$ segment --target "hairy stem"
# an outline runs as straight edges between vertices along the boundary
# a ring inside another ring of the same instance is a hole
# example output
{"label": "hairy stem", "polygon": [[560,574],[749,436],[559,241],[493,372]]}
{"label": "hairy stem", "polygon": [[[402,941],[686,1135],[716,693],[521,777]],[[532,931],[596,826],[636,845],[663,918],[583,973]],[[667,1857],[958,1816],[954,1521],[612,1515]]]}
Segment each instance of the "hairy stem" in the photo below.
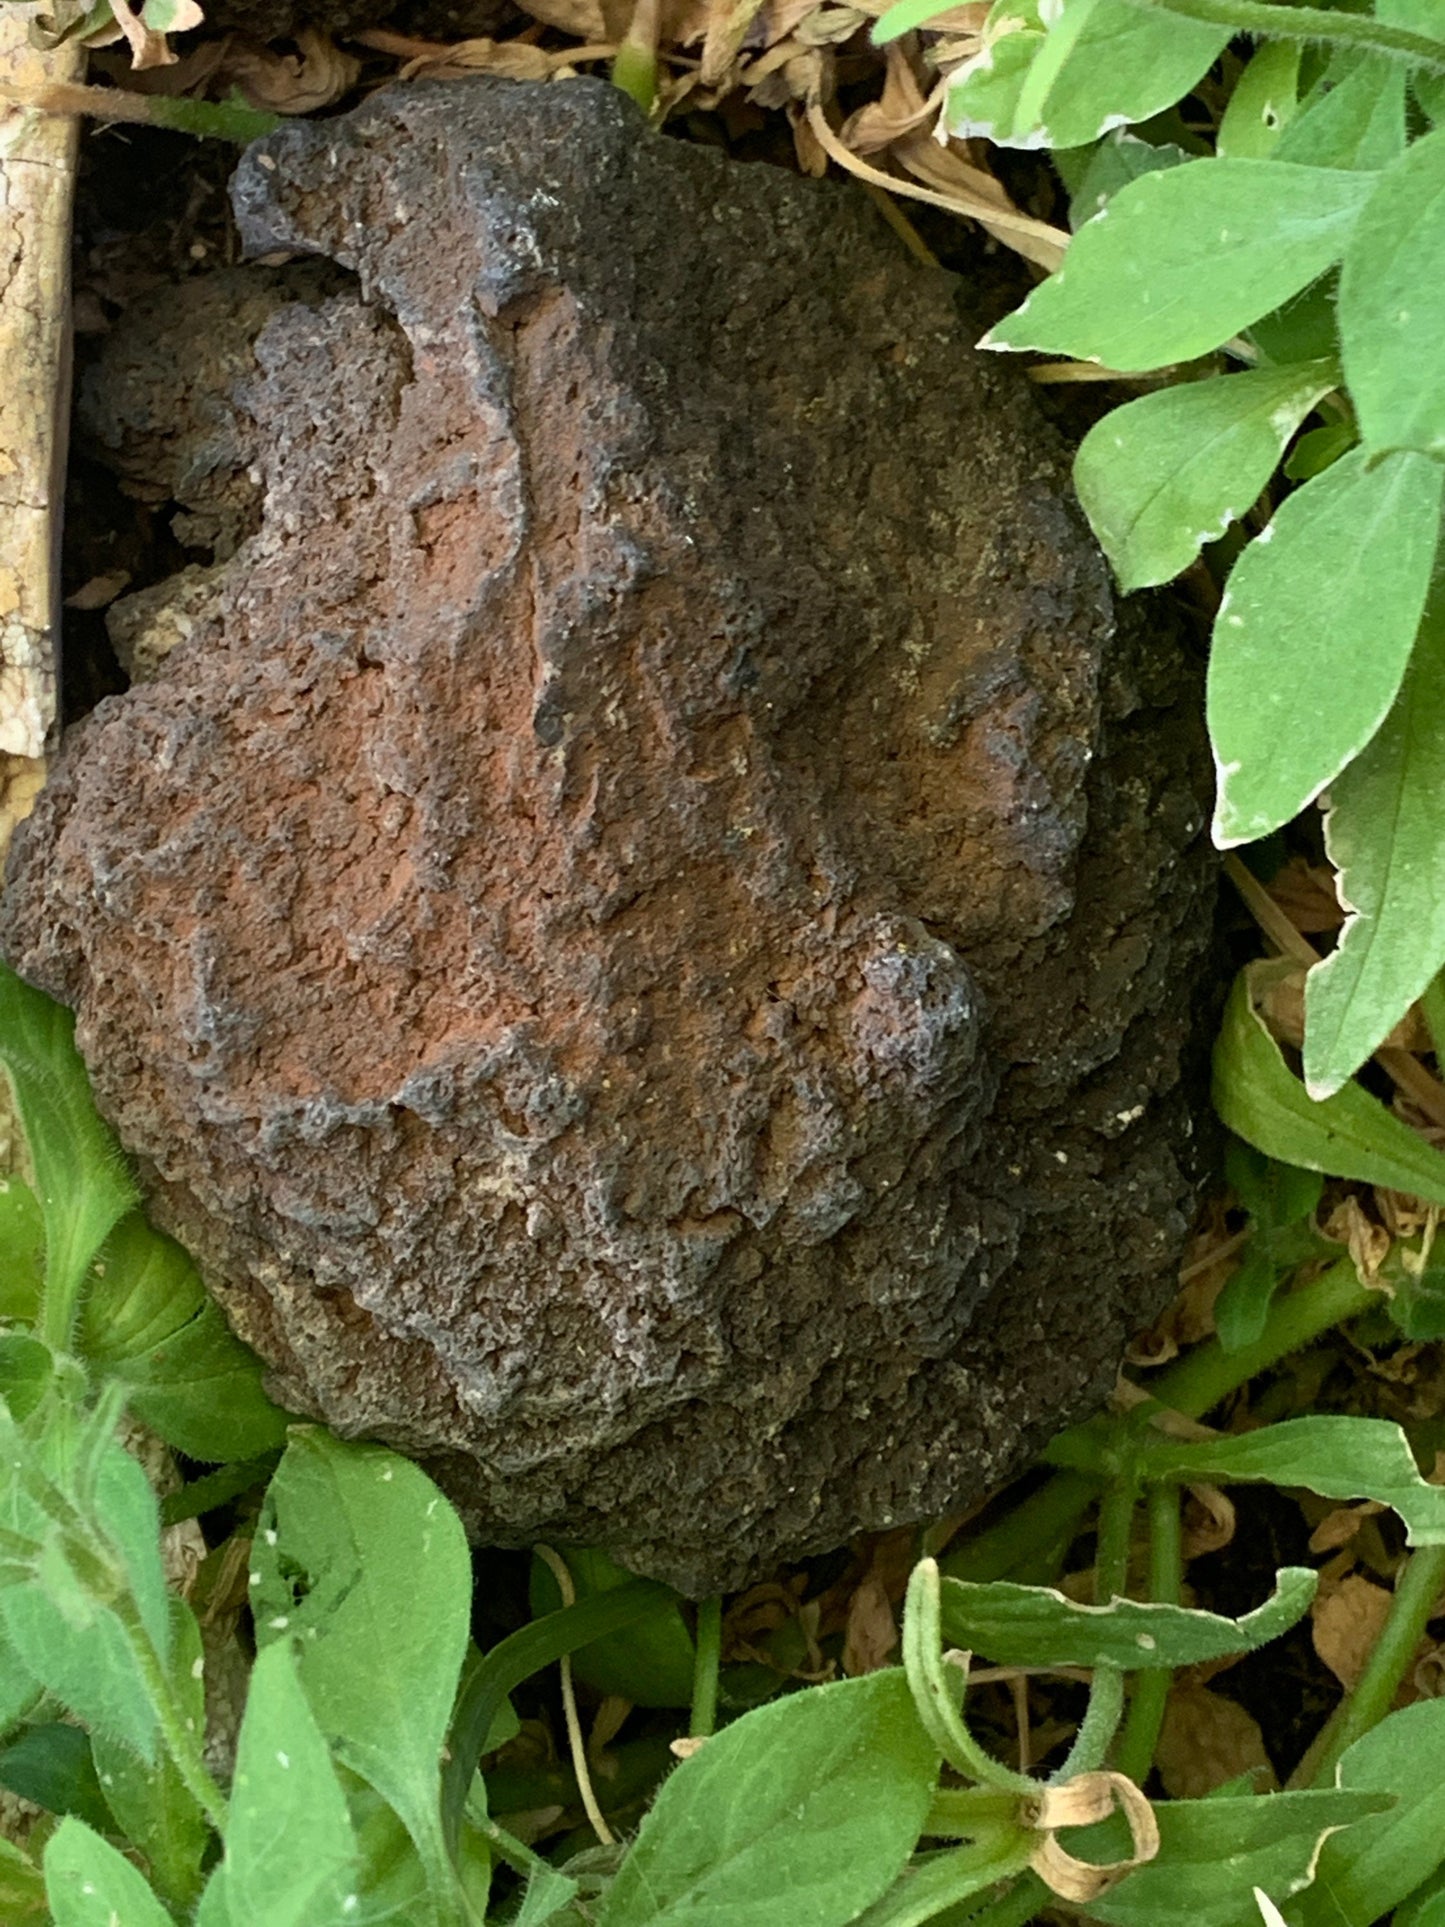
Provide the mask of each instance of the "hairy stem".
{"label": "hairy stem", "polygon": [[[1142,1786],[1152,1764],[1172,1679],[1171,1673],[1161,1669],[1141,1672],[1137,1677],[1114,1763],[1118,1771]],[[1183,1571],[1180,1490],[1170,1483],[1158,1483],[1148,1489],[1147,1504],[1150,1532],[1149,1599],[1160,1603],[1179,1604],[1182,1592]]]}
{"label": "hairy stem", "polygon": [[694,1677],[689,1733],[693,1737],[708,1737],[714,1732],[716,1722],[722,1619],[722,1596],[715,1595],[700,1603],[697,1612]]}

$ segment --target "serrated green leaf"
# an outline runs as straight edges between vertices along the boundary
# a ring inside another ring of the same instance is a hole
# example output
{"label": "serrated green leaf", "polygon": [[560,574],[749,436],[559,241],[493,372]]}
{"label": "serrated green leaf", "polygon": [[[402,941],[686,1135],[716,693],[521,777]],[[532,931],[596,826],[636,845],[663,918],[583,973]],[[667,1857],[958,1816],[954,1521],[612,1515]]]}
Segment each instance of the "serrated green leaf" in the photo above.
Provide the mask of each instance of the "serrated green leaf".
{"label": "serrated green leaf", "polygon": [[894,1669],[815,1688],[747,1714],[715,1736],[666,1780],[598,1913],[600,1927],[777,1927],[845,1927],[895,1881],[919,1835],[937,1776],[938,1754],[918,1721],[904,1674]]}
{"label": "serrated green leaf", "polygon": [[[202,1888],[201,1869],[211,1838],[209,1825],[168,1751],[149,1766],[124,1744],[97,1731],[89,1740],[99,1787],[113,1817],[113,1824],[146,1858],[155,1887],[167,1903],[186,1913],[195,1904]],[[174,1704],[196,1734],[205,1732],[205,1699],[202,1642],[195,1616],[181,1599],[170,1598],[171,1643],[166,1669]]]}
{"label": "serrated green leaf", "polygon": [[379,1446],[346,1443],[317,1428],[296,1428],[268,1492],[253,1556],[257,1572],[253,1603],[259,1645],[283,1636],[297,1639],[301,1681],[318,1724],[337,1757],[377,1789],[406,1823],[427,1870],[432,1900],[439,1908],[453,1903],[454,1879],[443,1841],[439,1801],[440,1757],[468,1639],[472,1568],[457,1513],[420,1469]]}
{"label": "serrated green leaf", "polygon": [[171,1916],[158,1902],[140,1872],[109,1843],[78,1819],[66,1818],[46,1845],[43,1861],[46,1888],[56,1927],[175,1927]]}
{"label": "serrated green leaf", "polygon": [[1330,75],[1315,88],[1275,149],[1275,158],[1307,165],[1371,172],[1388,167],[1404,150],[1406,139],[1405,87],[1407,71],[1403,64],[1378,57],[1353,55],[1332,67]]}
{"label": "serrated green leaf", "polygon": [[1218,538],[1253,505],[1273,472],[1288,441],[1317,402],[1334,387],[1339,376],[1332,362],[1313,362],[1302,367],[1258,369],[1164,389],[1116,408],[1087,433],[1074,461],[1074,482],[1081,502],[1124,591],[1165,583],[1188,567],[1206,543]]}
{"label": "serrated green leaf", "polygon": [[1304,288],[1337,262],[1373,185],[1372,178],[1347,171],[1306,168],[1280,162],[1212,158],[1149,174],[1125,187],[1075,238],[1061,267],[983,339],[983,347],[1064,353],[1129,372],[1151,369],[1211,352]]}
{"label": "serrated green leaf", "polygon": [[95,1108],[86,1071],[74,1043],[74,1019],[67,1010],[25,983],[8,966],[0,962],[0,1063],[9,1077],[31,1159],[45,1230],[46,1297],[63,1329],[45,1332],[52,1342],[65,1343],[77,1295],[94,1256],[110,1230],[136,1203],[139,1196],[116,1142]]}
{"label": "serrated green leaf", "polygon": [[1306,1887],[1313,1876],[1322,1838],[1380,1811],[1388,1796],[1368,1792],[1324,1790],[1277,1793],[1253,1797],[1155,1803],[1161,1845],[1155,1859],[1124,1878],[1114,1889],[1089,1903],[1088,1917],[1114,1927],[1162,1927],[1162,1923],[1188,1923],[1188,1927],[1255,1927],[1261,1918],[1253,1897],[1255,1887],[1280,1900]]}
{"label": "serrated green leaf", "polygon": [[1358,449],[1295,492],[1236,562],[1216,617],[1207,683],[1207,714],[1219,780],[1213,839],[1223,849],[1259,838],[1282,826],[1321,793],[1376,735],[1398,693],[1425,607],[1438,540],[1445,468],[1421,455],[1399,452],[1372,466]]}
{"label": "serrated green leaf", "polygon": [[1445,1775],[1433,1768],[1445,1755],[1445,1702],[1434,1700],[1398,1709],[1353,1744],[1342,1757],[1338,1771],[1338,1785],[1349,1791],[1371,1791],[1394,1798],[1391,1809],[1367,1818],[1324,1843],[1315,1885],[1295,1902],[1287,1914],[1292,1927],[1370,1927],[1430,1877],[1445,1858]]}
{"label": "serrated green leaf", "polygon": [[1140,1461],[1145,1478],[1206,1479],[1221,1483],[1264,1482],[1283,1487],[1301,1487],[1328,1498],[1375,1501],[1393,1508],[1404,1522],[1410,1545],[1445,1545],[1445,1490],[1421,1478],[1404,1432],[1393,1422],[1349,1416],[1322,1415],[1278,1422],[1254,1433],[1179,1443],[1149,1436],[1140,1446]]}
{"label": "serrated green leaf", "polygon": [[[957,137],[980,136],[1005,146],[1067,148],[1085,145],[1120,125],[1146,120],[1186,95],[1213,63],[1230,37],[1227,29],[1142,10],[1124,0],[1077,0],[1051,13],[1046,33],[1030,31],[1043,9],[1022,9],[1012,0],[990,13],[984,52],[955,70],[945,98],[944,117],[949,133]],[[1022,16],[1025,31],[1000,31]]]}
{"label": "serrated green leaf", "polygon": [[357,1848],[345,1798],[301,1685],[289,1641],[281,1640],[257,1654],[239,1735],[224,1856],[203,1901],[196,1927],[349,1927],[358,1915]]}
{"label": "serrated green leaf", "polygon": [[1280,1051],[1253,1007],[1251,985],[1267,985],[1273,967],[1250,966],[1235,979],[1215,1049],[1213,1068],[1213,1103],[1227,1128],[1267,1155],[1306,1169],[1383,1186],[1445,1205],[1445,1157],[1355,1082],[1346,1085],[1329,1099],[1313,1100],[1285,1063]]}
{"label": "serrated green leaf", "polygon": [[950,1644],[1006,1666],[1114,1666],[1128,1671],[1167,1670],[1252,1651],[1285,1632],[1307,1612],[1316,1590],[1317,1575],[1305,1568],[1285,1568],[1277,1576],[1275,1593],[1261,1607],[1237,1620],[1190,1608],[1117,1598],[1105,1606],[1081,1605],[1052,1588],[1024,1586],[1005,1581],[978,1583],[945,1578],[942,1601],[943,1634]]}
{"label": "serrated green leaf", "polygon": [[1372,451],[1407,449],[1445,455],[1445,382],[1421,373],[1437,370],[1441,342],[1445,340],[1445,128],[1421,138],[1381,177],[1346,250],[1341,272],[1338,314],[1344,366],[1364,445]]}
{"label": "serrated green leaf", "polygon": [[1300,65],[1303,49],[1299,41],[1275,41],[1258,47],[1238,80],[1227,105],[1218,130],[1216,150],[1223,157],[1258,159],[1269,157],[1297,112]]}
{"label": "serrated green leaf", "polygon": [[1349,913],[1333,952],[1308,972],[1303,1060],[1306,1087],[1314,1098],[1330,1096],[1370,1057],[1445,964],[1445,654],[1445,589],[1443,583],[1432,598],[1400,694],[1376,737],[1331,786],[1325,818],[1325,846],[1337,870],[1336,889]]}

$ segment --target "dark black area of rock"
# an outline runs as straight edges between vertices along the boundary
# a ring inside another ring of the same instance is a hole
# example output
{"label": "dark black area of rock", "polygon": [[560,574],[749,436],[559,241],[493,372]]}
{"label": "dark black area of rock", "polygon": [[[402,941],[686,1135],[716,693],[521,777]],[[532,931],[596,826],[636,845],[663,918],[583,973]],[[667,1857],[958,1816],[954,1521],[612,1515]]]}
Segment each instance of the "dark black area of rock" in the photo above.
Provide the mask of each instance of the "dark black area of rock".
{"label": "dark black area of rock", "polygon": [[[1102,564],[1070,503],[1064,452],[1016,369],[970,351],[980,323],[970,286],[912,261],[861,195],[655,137],[605,85],[477,83],[391,89],[341,121],[293,124],[242,161],[235,202],[251,250],[314,257],[351,276],[266,308],[256,336],[170,383],[177,437],[201,421],[220,466],[157,460],[182,514],[205,514],[223,470],[252,491],[205,573],[147,593],[139,628],[184,636],[155,677],[78,725],[12,859],[2,934],[23,972],[72,1004],[101,1105],[136,1158],[153,1212],[186,1243],[290,1403],[423,1456],[483,1538],[584,1540],[697,1593],[737,1582],[779,1557],[971,1502],[1108,1386],[1125,1339],[1168,1297],[1196,1174],[1187,1065],[1201,1038],[1213,871],[1201,839],[1207,771],[1194,670],[1166,620],[1117,620]],[[165,441],[164,394],[118,331],[88,381],[90,433],[124,467],[139,423]]]}

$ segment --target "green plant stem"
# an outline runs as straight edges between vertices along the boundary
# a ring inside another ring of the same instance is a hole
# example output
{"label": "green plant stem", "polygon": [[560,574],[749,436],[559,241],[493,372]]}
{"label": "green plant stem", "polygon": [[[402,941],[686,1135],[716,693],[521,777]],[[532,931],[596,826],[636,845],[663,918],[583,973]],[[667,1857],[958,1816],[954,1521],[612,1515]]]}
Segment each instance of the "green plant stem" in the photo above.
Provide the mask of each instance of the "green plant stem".
{"label": "green plant stem", "polygon": [[714,1732],[716,1722],[722,1622],[722,1598],[716,1595],[701,1602],[697,1611],[693,1689],[689,1733],[693,1737],[708,1737]]}
{"label": "green plant stem", "polygon": [[1143,11],[1166,12],[1227,28],[1234,34],[1352,47],[1406,61],[1432,72],[1445,74],[1445,41],[1366,17],[1341,14],[1314,7],[1273,4],[1271,0],[1130,0],[1130,4]]}
{"label": "green plant stem", "polygon": [[[1152,1379],[1149,1392],[1168,1408],[1197,1419],[1252,1378],[1373,1303],[1376,1295],[1360,1285],[1352,1262],[1347,1256],[1308,1284],[1275,1298],[1260,1337],[1251,1345],[1228,1354],[1214,1337]],[[1101,1486],[1087,1474],[1062,1470],[1051,1477],[998,1522],[939,1562],[946,1576],[978,1582],[1017,1576],[1030,1564],[1036,1565],[1045,1549],[1067,1548]]]}
{"label": "green plant stem", "polygon": [[[1115,1666],[1099,1664],[1094,1670],[1085,1715],[1068,1755],[1052,1779],[1060,1784],[1079,1774],[1099,1769],[1115,1736],[1124,1708],[1123,1673]],[[1134,1479],[1125,1477],[1107,1487],[1099,1511],[1095,1562],[1094,1591],[1096,1605],[1105,1605],[1126,1594],[1130,1540],[1138,1490]]]}
{"label": "green plant stem", "polygon": [[1017,1827],[1021,1795],[1004,1789],[982,1786],[940,1787],[935,1790],[922,1834],[926,1837],[949,1838],[977,1838]]}
{"label": "green plant stem", "polygon": [[188,1793],[218,1833],[224,1833],[228,1803],[204,1763],[198,1737],[177,1707],[162,1664],[131,1600],[115,1601],[114,1609],[123,1626],[134,1662],[155,1711],[163,1739]]}
{"label": "green plant stem", "polygon": [[[1151,1768],[1172,1680],[1171,1672],[1162,1669],[1141,1672],[1136,1679],[1114,1763],[1118,1771],[1142,1786]],[[1176,1604],[1181,1601],[1183,1573],[1181,1507],[1178,1487],[1162,1483],[1150,1486],[1146,1499],[1150,1533],[1148,1598],[1159,1603]]]}
{"label": "green plant stem", "polygon": [[197,1517],[215,1509],[268,1480],[279,1462],[280,1451],[272,1451],[244,1461],[234,1461],[220,1466],[214,1471],[188,1483],[161,1499],[161,1524],[166,1527]]}
{"label": "green plant stem", "polygon": [[1445,1546],[1422,1547],[1412,1554],[1397,1585],[1386,1622],[1370,1654],[1357,1685],[1336,1710],[1309,1753],[1305,1766],[1310,1784],[1326,1788],[1333,1784],[1335,1767],[1347,1748],[1381,1721],[1388,1712],[1445,1583]]}
{"label": "green plant stem", "polygon": [[1378,1295],[1360,1284],[1352,1259],[1346,1255],[1310,1283],[1275,1298],[1260,1337],[1251,1345],[1229,1353],[1213,1337],[1153,1379],[1147,1389],[1160,1403],[1185,1416],[1198,1420],[1235,1390],[1294,1351],[1304,1348],[1330,1329],[1377,1302]]}

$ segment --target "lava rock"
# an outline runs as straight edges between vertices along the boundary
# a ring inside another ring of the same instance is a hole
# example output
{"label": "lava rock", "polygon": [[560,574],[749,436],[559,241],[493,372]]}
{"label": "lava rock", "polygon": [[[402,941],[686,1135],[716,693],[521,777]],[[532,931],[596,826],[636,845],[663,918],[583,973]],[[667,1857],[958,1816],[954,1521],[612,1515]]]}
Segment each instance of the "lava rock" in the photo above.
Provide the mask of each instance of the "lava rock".
{"label": "lava rock", "polygon": [[100,1105],[135,1158],[154,1217],[184,1241],[285,1403],[422,1457],[485,1539],[588,1541],[695,1594],[740,1582],[777,1559],[973,1501],[1109,1385],[1125,1339],[1166,1300],[1193,1196],[1186,1057],[1199,1036],[1213,873],[1201,842],[1203,762],[1195,673],[1164,623],[1117,624],[1102,564],[1070,504],[1062,450],[1016,369],[975,353],[969,287],[908,257],[864,196],[654,135],[607,85],[482,82],[395,88],[343,120],[293,123],[246,154],[232,191],[250,252],[322,255],[358,277],[347,291],[271,313],[230,393],[263,494],[260,528],[241,543],[157,675],[77,725],[11,860],[2,942],[19,970],[73,1006]]}

